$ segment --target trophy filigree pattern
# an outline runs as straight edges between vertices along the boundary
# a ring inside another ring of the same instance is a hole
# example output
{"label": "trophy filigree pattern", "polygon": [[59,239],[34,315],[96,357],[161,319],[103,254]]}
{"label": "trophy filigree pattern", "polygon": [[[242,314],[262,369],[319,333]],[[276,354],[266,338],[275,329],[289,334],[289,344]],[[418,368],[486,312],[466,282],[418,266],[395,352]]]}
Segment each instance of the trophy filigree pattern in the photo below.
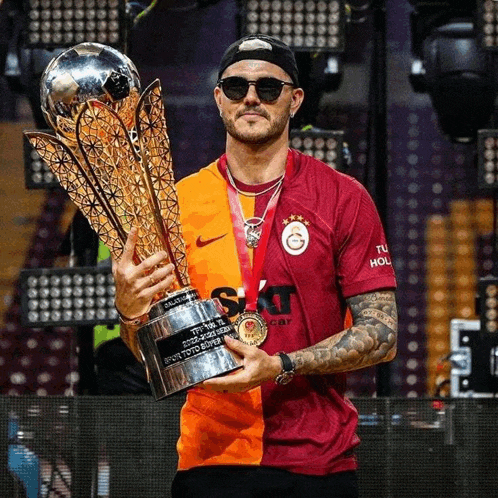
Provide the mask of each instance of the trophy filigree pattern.
{"label": "trophy filigree pattern", "polygon": [[[179,221],[179,210],[173,175],[171,155],[160,86],[157,80],[145,90],[139,100],[134,96],[121,106],[119,114],[109,106],[97,100],[89,100],[82,105],[74,122],[65,118],[57,119],[60,129],[56,128],[57,137],[39,132],[25,132],[27,138],[58,179],[73,201],[80,208],[102,240],[109,248],[114,259],[118,259],[122,253],[127,234],[134,225],[138,228],[138,240],[135,252],[135,261],[139,262],[163,249],[168,253],[169,259],[161,264],[174,263],[177,283],[180,287],[189,285],[185,249]],[[129,126],[136,123],[136,130]]]}
{"label": "trophy filigree pattern", "polygon": [[159,80],[155,80],[144,92],[138,103],[135,120],[137,125],[138,143],[140,147],[143,163],[148,165],[152,189],[157,193],[158,207],[166,228],[167,238],[173,258],[176,262],[178,271],[183,281],[188,281],[188,270],[185,246],[181,230],[181,226],[178,222],[179,216],[178,200],[174,182],[170,144],[168,135],[161,89]]}
{"label": "trophy filigree pattern", "polygon": [[125,127],[118,115],[107,106],[97,101],[88,101],[77,119],[76,133],[81,154],[94,175],[95,182],[98,182],[123,228],[127,232],[135,225],[138,229],[138,239],[136,250],[139,259],[143,259],[161,250],[166,250],[161,221],[153,212],[152,194],[149,189],[138,157]]}
{"label": "trophy filigree pattern", "polygon": [[109,249],[115,258],[119,258],[122,252],[123,245],[126,239],[126,234],[121,228],[105,200],[91,182],[85,170],[69,148],[55,136],[40,132],[24,132],[27,137],[40,156],[58,178],[61,185],[67,192],[72,201],[79,207],[103,242]]}

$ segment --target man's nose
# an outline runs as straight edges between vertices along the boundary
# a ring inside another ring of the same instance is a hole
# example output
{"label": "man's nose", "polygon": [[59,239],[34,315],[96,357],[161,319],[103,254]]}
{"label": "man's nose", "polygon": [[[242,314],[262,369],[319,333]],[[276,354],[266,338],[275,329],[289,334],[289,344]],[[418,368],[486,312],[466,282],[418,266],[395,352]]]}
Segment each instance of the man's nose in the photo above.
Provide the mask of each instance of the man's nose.
{"label": "man's nose", "polygon": [[256,86],[254,82],[250,82],[248,91],[244,99],[244,102],[248,103],[249,102],[256,102],[260,103],[260,100],[256,90]]}

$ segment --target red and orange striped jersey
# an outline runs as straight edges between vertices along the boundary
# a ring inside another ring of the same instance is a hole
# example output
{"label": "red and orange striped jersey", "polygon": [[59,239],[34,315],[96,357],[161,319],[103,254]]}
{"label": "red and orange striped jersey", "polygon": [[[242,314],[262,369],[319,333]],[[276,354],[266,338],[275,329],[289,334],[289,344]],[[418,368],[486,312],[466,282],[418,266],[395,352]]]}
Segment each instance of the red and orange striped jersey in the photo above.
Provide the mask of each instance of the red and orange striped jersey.
{"label": "red and orange striped jersey", "polygon": [[[397,286],[380,219],[368,193],[356,180],[294,150],[289,150],[293,164],[292,173],[285,179],[277,207],[265,258],[257,307],[269,325],[268,337],[260,347],[271,355],[281,351],[290,352],[305,348],[343,330],[346,311],[345,299],[359,294]],[[205,465],[236,464],[273,466],[299,473],[321,475],[357,468],[354,449],[360,441],[356,435],[357,411],[345,395],[345,374],[297,376],[288,385],[280,386],[270,381],[244,394],[227,394],[212,392],[196,387],[189,390],[181,415],[181,434],[178,444],[179,470]],[[245,302],[228,200],[226,179],[221,172],[217,161],[179,182],[178,191],[183,231],[192,283],[204,298],[218,297],[232,320],[244,309]],[[255,197],[240,196],[245,217],[262,216],[271,192]]]}

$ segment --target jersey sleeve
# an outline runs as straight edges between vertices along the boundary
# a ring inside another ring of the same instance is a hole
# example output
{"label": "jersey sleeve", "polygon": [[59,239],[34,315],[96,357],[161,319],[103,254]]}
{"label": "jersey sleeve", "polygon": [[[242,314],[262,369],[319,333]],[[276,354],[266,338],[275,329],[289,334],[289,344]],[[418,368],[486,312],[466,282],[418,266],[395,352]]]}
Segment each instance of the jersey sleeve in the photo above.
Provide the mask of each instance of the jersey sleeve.
{"label": "jersey sleeve", "polygon": [[392,262],[381,221],[373,201],[367,191],[358,182],[354,181],[352,190],[344,201],[339,213],[336,236],[339,243],[337,262],[337,273],[339,285],[345,298],[379,289],[396,287],[396,282]]}

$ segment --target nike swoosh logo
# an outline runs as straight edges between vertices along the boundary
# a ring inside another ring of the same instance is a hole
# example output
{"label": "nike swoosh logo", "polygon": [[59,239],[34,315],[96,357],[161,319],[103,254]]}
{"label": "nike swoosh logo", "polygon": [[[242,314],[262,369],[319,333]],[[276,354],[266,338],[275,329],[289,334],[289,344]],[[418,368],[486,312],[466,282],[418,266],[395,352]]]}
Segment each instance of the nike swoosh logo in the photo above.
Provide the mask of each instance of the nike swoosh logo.
{"label": "nike swoosh logo", "polygon": [[201,236],[198,236],[197,240],[196,241],[196,246],[199,248],[201,248],[218,240],[226,236],[226,234],[225,234],[212,238],[203,240]]}

